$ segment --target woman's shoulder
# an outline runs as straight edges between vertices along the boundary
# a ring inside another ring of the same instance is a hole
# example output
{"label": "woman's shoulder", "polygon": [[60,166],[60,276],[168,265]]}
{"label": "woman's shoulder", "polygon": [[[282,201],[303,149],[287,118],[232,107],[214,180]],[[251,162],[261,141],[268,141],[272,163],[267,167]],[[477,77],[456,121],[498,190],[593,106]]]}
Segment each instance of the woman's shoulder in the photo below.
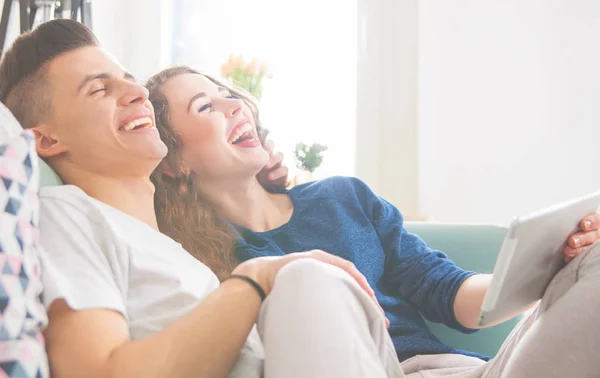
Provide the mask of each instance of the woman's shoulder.
{"label": "woman's shoulder", "polygon": [[309,199],[328,198],[338,200],[362,201],[366,191],[371,191],[363,181],[355,177],[337,176],[327,178],[296,186],[290,190],[290,194],[296,199]]}

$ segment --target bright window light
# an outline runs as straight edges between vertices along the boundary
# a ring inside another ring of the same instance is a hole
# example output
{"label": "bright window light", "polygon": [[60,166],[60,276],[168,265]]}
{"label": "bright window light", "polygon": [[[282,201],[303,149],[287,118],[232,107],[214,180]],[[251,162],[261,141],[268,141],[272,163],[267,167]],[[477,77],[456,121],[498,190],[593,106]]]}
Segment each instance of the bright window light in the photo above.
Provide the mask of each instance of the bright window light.
{"label": "bright window light", "polygon": [[241,54],[247,59],[254,58],[268,63],[274,78],[266,80],[260,105],[263,124],[270,130],[277,149],[285,153],[289,165],[294,164],[292,160],[294,145],[299,142],[324,144],[328,147],[323,164],[314,174],[315,178],[337,175],[352,175],[354,170],[356,111],[357,0],[307,0],[300,2],[269,0],[248,1],[244,0],[210,1],[179,0],[174,2],[173,37],[173,63],[192,65],[212,74],[220,75],[220,66],[233,54]]}

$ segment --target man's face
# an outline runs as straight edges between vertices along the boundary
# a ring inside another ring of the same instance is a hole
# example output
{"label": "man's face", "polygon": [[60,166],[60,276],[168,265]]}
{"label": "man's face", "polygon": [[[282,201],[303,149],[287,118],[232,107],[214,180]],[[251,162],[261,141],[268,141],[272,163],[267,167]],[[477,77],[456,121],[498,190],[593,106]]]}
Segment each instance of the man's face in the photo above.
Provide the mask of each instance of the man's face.
{"label": "man's face", "polygon": [[148,98],[148,92],[109,55],[102,48],[90,46],[71,51],[57,57],[49,63],[47,77],[51,95],[51,118],[38,128],[42,137],[38,136],[38,151],[40,155],[51,159],[51,163],[67,180],[77,170],[114,177],[149,174],[166,154],[167,150],[156,129],[153,110]]}

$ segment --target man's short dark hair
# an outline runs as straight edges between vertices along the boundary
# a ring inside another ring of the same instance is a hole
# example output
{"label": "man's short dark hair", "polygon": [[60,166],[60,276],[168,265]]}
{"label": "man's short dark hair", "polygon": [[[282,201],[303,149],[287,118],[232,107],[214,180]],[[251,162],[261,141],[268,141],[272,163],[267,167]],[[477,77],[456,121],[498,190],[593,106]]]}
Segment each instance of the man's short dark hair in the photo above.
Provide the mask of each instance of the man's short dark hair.
{"label": "man's short dark hair", "polygon": [[0,64],[0,100],[14,115],[24,128],[29,128],[44,120],[49,115],[51,108],[51,103],[47,79],[47,63],[61,54],[86,46],[98,46],[99,42],[93,33],[81,23],[67,19],[57,19],[42,24],[34,30],[20,35],[5,53]]}

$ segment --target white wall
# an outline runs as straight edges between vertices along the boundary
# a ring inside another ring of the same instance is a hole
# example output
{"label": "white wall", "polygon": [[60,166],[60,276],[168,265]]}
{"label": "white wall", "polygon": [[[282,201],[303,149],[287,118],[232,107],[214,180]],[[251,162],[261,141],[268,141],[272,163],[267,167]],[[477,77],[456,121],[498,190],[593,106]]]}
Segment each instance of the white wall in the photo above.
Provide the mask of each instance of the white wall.
{"label": "white wall", "polygon": [[358,0],[358,38],[357,125],[356,156],[356,175],[370,185],[373,190],[400,208],[407,219],[419,218],[418,198],[417,87],[417,42],[417,2],[413,0]]}
{"label": "white wall", "polygon": [[157,72],[168,64],[170,57],[170,44],[166,38],[171,37],[169,32],[171,16],[170,0],[102,0],[93,2],[92,10],[93,14],[93,30],[105,48],[114,55],[121,64],[130,71],[141,81],[145,80],[151,75]]}
{"label": "white wall", "polygon": [[420,206],[423,214],[434,220],[451,221],[506,223],[515,215],[525,213],[567,198],[600,189],[600,22],[600,2],[596,0],[476,0],[419,1],[419,82],[420,86],[419,105]]}

